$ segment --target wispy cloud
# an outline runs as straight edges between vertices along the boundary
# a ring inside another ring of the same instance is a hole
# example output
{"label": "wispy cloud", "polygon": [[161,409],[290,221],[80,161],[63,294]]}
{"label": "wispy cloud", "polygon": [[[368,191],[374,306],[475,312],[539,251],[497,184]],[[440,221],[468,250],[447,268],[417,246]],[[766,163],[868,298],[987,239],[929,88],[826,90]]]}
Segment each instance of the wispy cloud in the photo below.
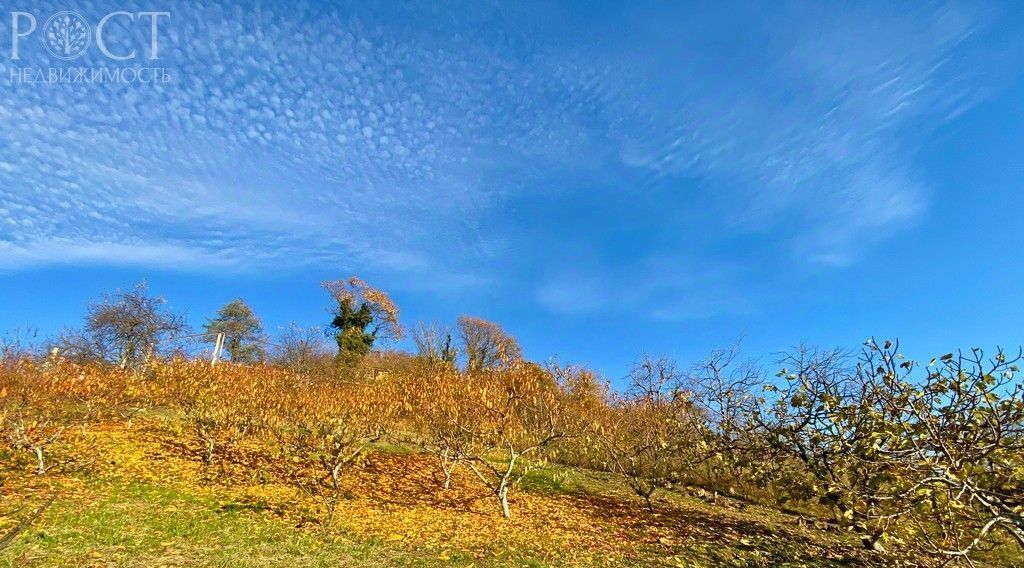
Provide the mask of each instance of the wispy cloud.
{"label": "wispy cloud", "polygon": [[165,244],[161,245],[90,242],[83,243],[58,239],[52,239],[44,243],[13,246],[7,243],[0,243],[0,270],[10,270],[30,268],[41,265],[54,264],[71,265],[100,263],[127,266],[141,266],[185,270],[200,270],[228,266],[231,262],[214,251],[203,252],[196,248]]}
{"label": "wispy cloud", "polygon": [[576,315],[601,311],[607,315],[614,312],[620,315],[630,314],[647,319],[668,322],[705,319],[710,317],[745,315],[755,310],[753,303],[736,285],[743,277],[744,268],[724,262],[697,264],[683,256],[666,256],[654,255],[616,266],[589,266],[551,275],[538,289],[537,300],[548,309],[556,313]]}
{"label": "wispy cloud", "polygon": [[[968,41],[991,21],[991,13],[937,3],[907,11],[873,4],[826,7],[792,3],[766,13],[725,18],[688,9],[674,15],[673,37],[665,37],[665,14],[647,14],[602,44],[624,72],[607,103],[611,112],[620,118],[612,124],[622,142],[622,160],[657,176],[702,175],[717,181],[724,190],[718,203],[724,216],[714,219],[734,230],[786,231],[796,251],[812,258],[853,258],[865,249],[864,245],[885,236],[926,210],[929,189],[910,165],[919,137],[935,128],[954,109],[976,103],[984,88],[978,69],[987,52]],[[726,38],[740,28],[746,41]],[[647,43],[642,52],[627,47]]]}
{"label": "wispy cloud", "polygon": [[[501,236],[486,221],[526,194],[563,191],[581,180],[614,180],[625,191],[671,191],[681,178],[700,180],[701,217],[687,229],[713,240],[756,231],[786,254],[831,266],[847,265],[927,210],[930,186],[911,164],[915,149],[906,134],[925,131],[977,101],[971,70],[985,51],[971,41],[986,30],[991,14],[946,3],[902,11],[881,5],[826,8],[800,3],[755,14],[709,7],[679,9],[634,7],[617,13],[572,14],[557,8],[465,6],[447,13],[422,5],[373,10],[355,5],[244,6],[228,3],[174,8],[163,50],[173,81],[154,85],[13,85],[0,92],[0,269],[21,269],[55,263],[98,263],[244,270],[253,266],[347,265],[388,271],[410,281],[458,288],[506,278],[510,258],[528,254],[553,274],[537,287],[538,302],[582,314],[607,302],[623,270],[638,268],[661,251],[639,250],[632,261],[569,270],[510,225]],[[658,285],[640,288],[630,297],[654,319],[694,318],[753,309],[733,267],[705,253],[694,252],[659,270]],[[44,51],[27,49],[25,65],[49,65]],[[74,8],[94,19],[106,9],[84,1]],[[558,215],[571,216],[589,203],[583,198]],[[680,276],[681,265],[702,267],[695,278]],[[80,65],[106,64],[92,53]],[[12,63],[3,61],[0,74],[6,80]],[[506,238],[516,246],[490,246]]]}

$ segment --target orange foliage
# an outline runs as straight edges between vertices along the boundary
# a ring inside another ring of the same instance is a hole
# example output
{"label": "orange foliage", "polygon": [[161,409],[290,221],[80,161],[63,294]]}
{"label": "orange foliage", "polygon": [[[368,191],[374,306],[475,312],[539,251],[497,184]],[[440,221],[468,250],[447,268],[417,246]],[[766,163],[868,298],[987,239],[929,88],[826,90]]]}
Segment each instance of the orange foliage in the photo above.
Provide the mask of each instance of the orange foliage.
{"label": "orange foliage", "polygon": [[367,304],[373,317],[373,334],[382,338],[394,340],[401,339],[403,335],[403,331],[398,319],[399,311],[397,306],[388,294],[382,290],[372,287],[362,280],[356,277],[351,277],[347,279],[323,282],[322,286],[338,304],[348,303],[355,307]]}
{"label": "orange foliage", "polygon": [[58,464],[47,462],[47,454],[50,448],[59,443],[68,429],[115,415],[130,414],[130,405],[138,394],[126,371],[118,369],[106,370],[97,365],[75,365],[61,359],[34,360],[23,358],[4,365],[0,370],[0,427],[5,442],[12,450],[30,452],[35,458],[37,475],[43,475]]}
{"label": "orange foliage", "polygon": [[[417,364],[411,361],[360,383],[303,376],[270,365],[236,365],[177,360],[157,363],[136,372],[58,360],[24,360],[0,368],[0,411],[6,440],[19,450],[68,445],[59,455],[90,452],[89,468],[101,475],[181,487],[192,493],[228,495],[233,501],[254,502],[300,526],[317,517],[320,525],[400,545],[434,548],[441,558],[456,552],[505,554],[523,549],[566,565],[611,555],[623,559],[654,551],[666,558],[689,543],[742,538],[738,519],[702,532],[680,528],[694,510],[667,509],[646,515],[635,503],[616,497],[581,494],[563,495],[513,491],[530,469],[545,462],[559,443],[580,441],[601,415],[608,393],[593,374],[584,369],[517,363],[502,371],[463,373],[447,365]],[[370,452],[375,441],[413,441],[434,455]],[[62,499],[90,493],[88,484],[59,470]],[[0,496],[31,485],[31,475],[0,486]],[[433,473],[439,463],[445,479]],[[217,464],[216,483],[209,476]]]}

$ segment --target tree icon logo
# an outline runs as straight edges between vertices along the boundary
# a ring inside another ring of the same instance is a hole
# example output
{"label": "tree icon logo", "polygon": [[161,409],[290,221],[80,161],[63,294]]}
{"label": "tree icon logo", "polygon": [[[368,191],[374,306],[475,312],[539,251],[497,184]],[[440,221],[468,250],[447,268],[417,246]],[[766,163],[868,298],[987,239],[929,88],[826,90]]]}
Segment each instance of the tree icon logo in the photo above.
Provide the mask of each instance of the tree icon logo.
{"label": "tree icon logo", "polygon": [[47,20],[43,28],[43,38],[45,46],[52,55],[60,59],[68,60],[76,58],[86,51],[91,41],[91,28],[87,21],[80,14],[70,11],[62,11],[54,14]]}

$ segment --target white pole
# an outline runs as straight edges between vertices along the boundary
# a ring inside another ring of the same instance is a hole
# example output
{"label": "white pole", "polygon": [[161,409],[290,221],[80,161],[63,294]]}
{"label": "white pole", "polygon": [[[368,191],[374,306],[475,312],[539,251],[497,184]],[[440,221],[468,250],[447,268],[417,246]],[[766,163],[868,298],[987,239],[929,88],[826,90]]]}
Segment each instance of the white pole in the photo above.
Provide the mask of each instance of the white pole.
{"label": "white pole", "polygon": [[224,333],[218,333],[216,338],[211,361],[211,366],[216,365],[224,342]]}

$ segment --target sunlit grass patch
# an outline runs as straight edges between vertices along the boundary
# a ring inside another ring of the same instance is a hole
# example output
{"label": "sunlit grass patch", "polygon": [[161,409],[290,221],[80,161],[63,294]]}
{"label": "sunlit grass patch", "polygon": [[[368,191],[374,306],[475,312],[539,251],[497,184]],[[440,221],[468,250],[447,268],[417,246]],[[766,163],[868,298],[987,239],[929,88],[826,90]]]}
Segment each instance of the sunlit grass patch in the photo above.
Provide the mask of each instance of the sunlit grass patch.
{"label": "sunlit grass patch", "polygon": [[41,522],[21,536],[12,547],[0,554],[0,566],[203,566],[220,567],[253,566],[420,566],[431,562],[429,557],[399,550],[387,550],[337,535],[325,535],[300,530],[267,516],[261,508],[182,493],[176,489],[143,483],[111,484],[104,485],[105,494],[97,499],[64,498],[47,511]]}

